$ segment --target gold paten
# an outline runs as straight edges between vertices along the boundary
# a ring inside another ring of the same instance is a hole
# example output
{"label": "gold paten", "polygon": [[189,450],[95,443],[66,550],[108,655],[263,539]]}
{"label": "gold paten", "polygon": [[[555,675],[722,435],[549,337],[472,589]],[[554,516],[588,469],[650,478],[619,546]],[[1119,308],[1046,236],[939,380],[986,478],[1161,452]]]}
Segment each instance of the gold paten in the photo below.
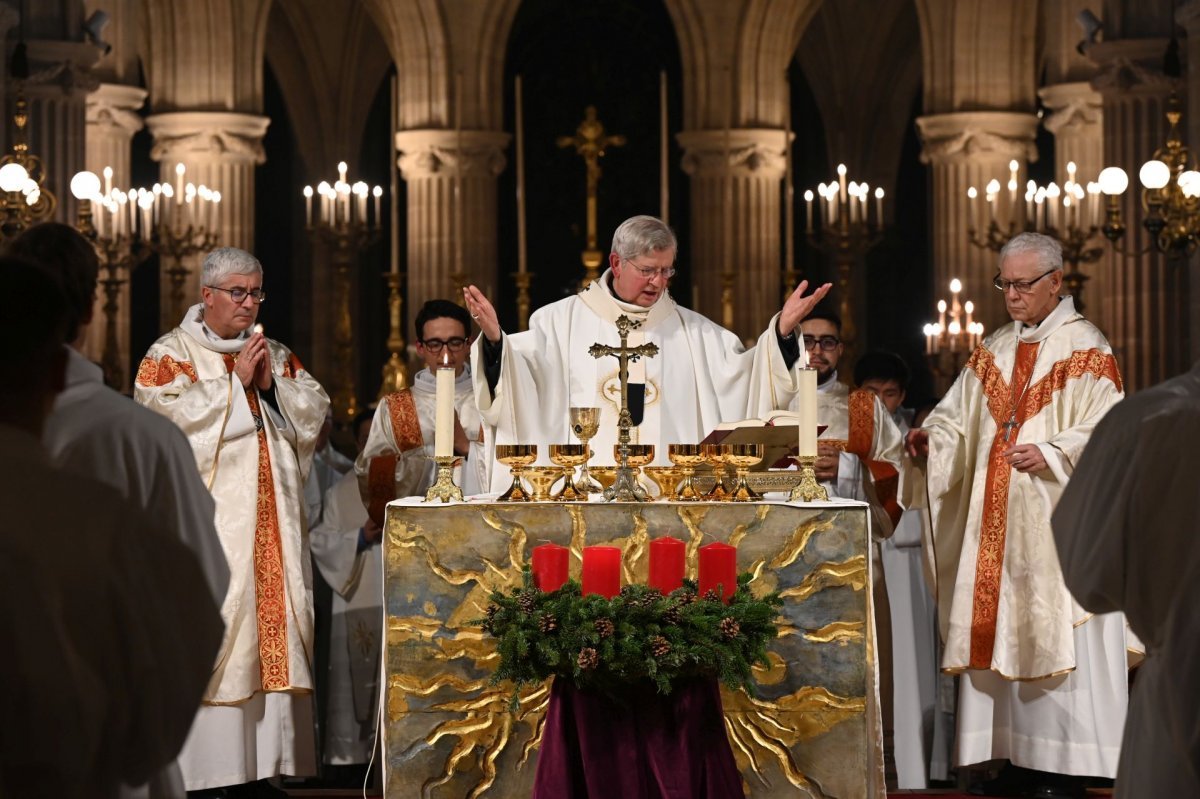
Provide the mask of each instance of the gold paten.
{"label": "gold paten", "polygon": [[802,507],[772,503],[612,504],[568,502],[389,506],[385,535],[386,677],[384,736],[386,795],[394,798],[529,797],[549,699],[549,684],[525,687],[517,696],[517,710],[511,710],[512,685],[489,683],[497,658],[493,640],[469,622],[483,617],[491,590],[517,587],[532,547],[547,541],[569,547],[571,577],[579,578],[583,547],[600,544],[621,546],[623,582],[645,582],[650,541],[669,534],[686,542],[688,576],[695,578],[698,548],[714,540],[737,545],[739,570],[752,572],[751,591],[757,595],[780,589],[786,599],[778,620],[781,636],[771,645],[768,667],[756,667],[757,697],[722,689],[726,728],[749,797],[818,797],[856,799],[867,796],[867,776],[874,768],[864,697],[869,694],[871,631],[867,566],[868,533],[865,508]]}

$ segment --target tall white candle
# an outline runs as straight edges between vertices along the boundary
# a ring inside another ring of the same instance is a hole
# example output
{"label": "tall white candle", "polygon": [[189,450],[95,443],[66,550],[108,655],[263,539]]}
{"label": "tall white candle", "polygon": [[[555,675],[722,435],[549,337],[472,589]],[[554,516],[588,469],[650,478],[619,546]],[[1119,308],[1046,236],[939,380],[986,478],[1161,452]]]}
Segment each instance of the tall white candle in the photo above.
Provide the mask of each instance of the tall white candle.
{"label": "tall white candle", "polygon": [[802,457],[815,457],[817,453],[817,370],[809,368],[798,369],[799,377],[799,427],[798,454]]}
{"label": "tall white candle", "polygon": [[454,413],[455,377],[454,370],[448,363],[448,353],[444,353],[443,363],[436,371],[436,387],[435,398],[436,402],[435,425],[435,457],[449,457],[453,455],[454,432],[453,427]]}

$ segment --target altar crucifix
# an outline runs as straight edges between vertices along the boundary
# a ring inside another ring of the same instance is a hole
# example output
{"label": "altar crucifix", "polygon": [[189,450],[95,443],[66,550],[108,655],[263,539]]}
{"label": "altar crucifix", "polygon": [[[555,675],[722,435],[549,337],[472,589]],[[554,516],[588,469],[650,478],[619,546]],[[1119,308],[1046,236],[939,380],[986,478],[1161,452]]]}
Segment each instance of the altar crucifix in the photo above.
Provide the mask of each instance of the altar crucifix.
{"label": "altar crucifix", "polygon": [[597,247],[597,204],[598,184],[602,174],[598,161],[605,153],[607,147],[623,146],[627,141],[624,135],[607,135],[603,123],[598,120],[595,106],[589,106],[585,110],[585,118],[578,127],[574,136],[559,136],[556,144],[561,148],[574,147],[577,153],[584,158],[586,167],[586,214],[587,246],[581,257],[585,272],[583,288],[599,277],[599,268],[603,262],[603,254]]}
{"label": "altar crucifix", "polygon": [[615,320],[621,343],[618,347],[596,343],[587,350],[593,358],[614,357],[618,358],[621,406],[618,422],[619,433],[618,442],[620,456],[614,483],[604,491],[604,498],[609,501],[644,501],[648,499],[645,489],[634,478],[628,463],[630,436],[630,429],[633,425],[628,400],[629,363],[635,362],[643,356],[654,357],[659,351],[657,344],[647,343],[632,347],[628,345],[629,332],[640,327],[642,323],[622,314]]}

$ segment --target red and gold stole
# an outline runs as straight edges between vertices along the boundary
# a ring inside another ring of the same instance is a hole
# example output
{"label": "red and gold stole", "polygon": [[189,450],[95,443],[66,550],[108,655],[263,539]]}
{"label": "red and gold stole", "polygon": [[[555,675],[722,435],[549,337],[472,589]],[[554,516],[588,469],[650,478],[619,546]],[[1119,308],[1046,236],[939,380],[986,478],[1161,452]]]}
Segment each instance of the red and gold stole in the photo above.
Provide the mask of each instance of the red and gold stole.
{"label": "red and gold stole", "polygon": [[423,438],[418,414],[411,390],[403,389],[384,398],[392,426],[395,449],[372,458],[368,467],[368,516],[378,524],[383,525],[385,506],[396,498],[395,471],[399,453],[423,446]]}

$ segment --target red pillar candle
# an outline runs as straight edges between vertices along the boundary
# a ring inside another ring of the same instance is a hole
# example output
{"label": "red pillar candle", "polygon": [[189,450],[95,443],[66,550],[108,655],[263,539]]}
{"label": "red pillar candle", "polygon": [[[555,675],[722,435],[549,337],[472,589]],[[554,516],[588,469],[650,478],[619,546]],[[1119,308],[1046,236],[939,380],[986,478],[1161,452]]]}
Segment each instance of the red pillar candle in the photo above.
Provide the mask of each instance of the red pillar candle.
{"label": "red pillar candle", "polygon": [[665,595],[681,587],[685,568],[686,546],[684,542],[672,537],[663,537],[651,541],[649,545],[649,576],[648,585],[652,588],[656,588]]}
{"label": "red pillar candle", "polygon": [[565,547],[553,544],[542,544],[532,549],[532,571],[535,585],[543,592],[551,592],[559,589],[566,581],[568,577],[569,559],[569,550]]}
{"label": "red pillar candle", "polygon": [[724,601],[728,602],[736,589],[736,548],[727,544],[714,542],[699,548],[699,561],[698,588],[701,598],[711,589],[716,589],[720,585]]}
{"label": "red pillar candle", "polygon": [[590,594],[599,594],[610,599],[619,593],[621,580],[620,576],[621,556],[621,549],[617,547],[599,546],[584,547],[582,567],[582,593],[585,597]]}

